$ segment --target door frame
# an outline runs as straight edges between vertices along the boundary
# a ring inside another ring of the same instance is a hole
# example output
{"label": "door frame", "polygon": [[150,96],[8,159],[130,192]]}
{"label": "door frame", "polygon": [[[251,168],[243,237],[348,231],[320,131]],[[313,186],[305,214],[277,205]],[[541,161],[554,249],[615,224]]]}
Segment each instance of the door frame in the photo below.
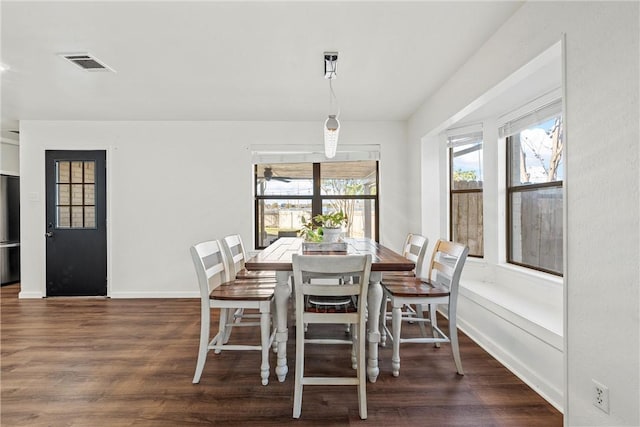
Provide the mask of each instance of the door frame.
{"label": "door frame", "polygon": [[[36,202],[42,200],[40,225],[41,229],[40,237],[42,235],[41,244],[42,261],[41,282],[41,293],[40,297],[48,298],[46,284],[46,261],[47,251],[45,238],[46,228],[46,152],[51,150],[60,151],[105,151],[106,185],[106,242],[106,259],[107,283],[106,298],[110,298],[112,294],[112,250],[111,245],[112,237],[111,206],[110,195],[112,186],[111,165],[113,157],[113,151],[117,149],[113,147],[98,145],[79,146],[75,145],[67,146],[51,146],[47,145],[42,148],[41,155],[41,166],[40,171],[42,175],[41,196],[37,194],[27,195],[28,199],[36,198]],[[34,297],[31,292],[23,294],[21,291],[20,298],[29,298]]]}

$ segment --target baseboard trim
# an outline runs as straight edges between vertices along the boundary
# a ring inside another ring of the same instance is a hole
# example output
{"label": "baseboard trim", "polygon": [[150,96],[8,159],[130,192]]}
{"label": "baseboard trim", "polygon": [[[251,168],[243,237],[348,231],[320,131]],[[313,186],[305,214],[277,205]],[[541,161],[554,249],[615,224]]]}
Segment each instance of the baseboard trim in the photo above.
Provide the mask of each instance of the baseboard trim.
{"label": "baseboard trim", "polygon": [[18,295],[19,300],[20,299],[40,299],[45,297],[45,295],[41,292],[33,292],[35,291],[28,292],[24,291],[20,291]]}
{"label": "baseboard trim", "polygon": [[200,293],[197,291],[189,291],[187,292],[181,291],[179,292],[111,292],[109,297],[113,299],[134,299],[157,298],[200,298]]}

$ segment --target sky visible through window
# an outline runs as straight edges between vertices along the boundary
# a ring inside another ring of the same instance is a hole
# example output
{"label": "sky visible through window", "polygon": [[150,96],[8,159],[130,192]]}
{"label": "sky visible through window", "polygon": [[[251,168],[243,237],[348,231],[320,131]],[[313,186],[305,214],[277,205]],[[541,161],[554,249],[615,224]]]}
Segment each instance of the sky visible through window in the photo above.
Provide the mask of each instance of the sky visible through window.
{"label": "sky visible through window", "polygon": [[[553,143],[552,134],[556,121],[556,117],[550,119],[521,131],[519,135],[526,162],[526,169],[529,174],[529,183],[549,182],[548,173],[551,160]],[[455,147],[454,153],[453,171],[463,172],[458,176],[467,177],[472,176],[481,181],[483,177],[482,169],[483,165],[483,152],[482,148],[462,155],[455,156],[455,154],[472,148],[475,144],[469,144]],[[561,158],[557,169],[556,180],[563,180],[564,172],[563,167],[564,163]]]}
{"label": "sky visible through window", "polygon": [[[530,175],[529,182],[534,183],[548,182],[548,172],[551,161],[553,141],[552,140],[552,131],[555,125],[556,117],[531,127],[520,132],[520,139],[521,145],[527,160],[526,170]],[[564,173],[563,166],[564,162],[560,161],[557,171],[556,180],[563,180]]]}
{"label": "sky visible through window", "polygon": [[[478,181],[483,181],[483,175],[482,171],[483,165],[483,156],[482,141],[469,144],[454,148],[453,170],[458,173],[454,174],[454,180],[463,180],[467,181],[471,180]],[[465,154],[458,154],[465,151],[470,151]]]}

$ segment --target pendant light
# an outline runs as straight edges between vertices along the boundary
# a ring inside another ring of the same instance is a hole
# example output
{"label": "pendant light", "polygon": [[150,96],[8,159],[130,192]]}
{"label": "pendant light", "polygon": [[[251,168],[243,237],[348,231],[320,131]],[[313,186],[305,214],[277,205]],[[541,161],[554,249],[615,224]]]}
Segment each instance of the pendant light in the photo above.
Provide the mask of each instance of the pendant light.
{"label": "pendant light", "polygon": [[329,80],[330,97],[329,102],[329,112],[328,117],[325,121],[323,126],[325,155],[328,158],[332,158],[336,156],[338,137],[340,128],[340,124],[338,119],[339,113],[339,107],[337,113],[333,113],[333,103],[336,97],[332,87],[332,81],[336,76],[338,53],[336,52],[324,52],[324,66],[325,72],[324,77]]}

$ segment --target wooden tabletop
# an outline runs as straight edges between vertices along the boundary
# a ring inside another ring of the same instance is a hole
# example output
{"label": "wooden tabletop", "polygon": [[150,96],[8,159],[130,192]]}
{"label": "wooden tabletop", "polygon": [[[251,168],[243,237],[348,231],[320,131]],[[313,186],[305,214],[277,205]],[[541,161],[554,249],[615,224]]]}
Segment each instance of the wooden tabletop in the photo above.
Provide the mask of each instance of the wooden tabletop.
{"label": "wooden tabletop", "polygon": [[[302,254],[302,247],[303,239],[299,238],[280,238],[266,248],[257,255],[246,261],[245,266],[246,270],[261,270],[292,271],[292,255],[296,253]],[[409,271],[415,268],[415,264],[401,255],[381,245],[373,240],[366,238],[347,238],[343,240],[348,243],[346,254],[372,254],[372,271]],[[314,252],[320,256],[322,253]]]}

